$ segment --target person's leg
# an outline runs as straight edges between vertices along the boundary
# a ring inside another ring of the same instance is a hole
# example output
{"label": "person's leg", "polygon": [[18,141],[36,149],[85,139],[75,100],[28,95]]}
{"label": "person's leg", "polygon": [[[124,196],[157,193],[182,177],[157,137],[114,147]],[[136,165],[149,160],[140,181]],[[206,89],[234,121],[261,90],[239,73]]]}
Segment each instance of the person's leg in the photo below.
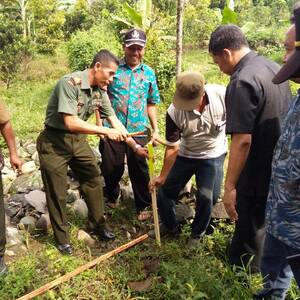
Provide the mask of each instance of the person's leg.
{"label": "person's leg", "polygon": [[107,199],[108,203],[112,203],[112,204],[116,202],[119,196],[120,192],[120,188],[119,183],[124,171],[124,167],[125,151],[126,146],[125,143],[112,141],[108,139],[101,139],[100,143],[99,148],[102,158],[101,167],[100,165],[102,175],[103,175],[105,182],[105,187]]}
{"label": "person's leg", "polygon": [[60,245],[71,243],[68,230],[69,229],[66,212],[66,200],[65,202],[67,187],[67,168],[68,162],[71,157],[69,145],[70,141],[69,137],[61,133],[44,131],[39,136],[37,140],[37,148],[39,156],[41,172],[44,186],[49,214],[56,242]]}
{"label": "person's leg", "polygon": [[254,295],[254,299],[271,299],[273,297],[279,300],[284,299],[287,291],[291,283],[292,275],[291,269],[287,262],[286,258],[287,254],[287,247],[280,241],[271,235],[267,233],[266,235],[263,252],[263,255],[261,263],[261,272],[263,280],[264,289]]}
{"label": "person's leg", "polygon": [[223,184],[224,169],[223,171],[225,156],[226,158],[226,154],[224,154],[220,156],[216,162],[216,171],[214,184],[213,193],[213,205],[215,205],[220,196],[221,192],[222,182]]}
{"label": "person's leg", "polygon": [[195,168],[195,164],[191,160],[187,158],[177,157],[175,162],[166,180],[165,184],[158,189],[158,198],[157,198],[160,217],[162,222],[169,230],[173,230],[175,228],[179,226],[178,222],[176,218],[175,206],[175,202],[177,202],[179,193],[186,184],[194,174]]}
{"label": "person's leg", "polygon": [[211,159],[202,159],[195,162],[197,168],[196,175],[197,192],[196,195],[196,212],[192,226],[192,231],[191,238],[199,238],[204,235],[205,232],[210,221],[212,209],[213,201],[213,195],[216,179],[217,172],[223,163],[224,159],[222,154],[222,157]]}
{"label": "person's leg", "polygon": [[[131,180],[135,203],[137,213],[141,212],[145,208],[150,205],[151,199],[148,186],[150,178],[149,177],[149,172],[147,163],[145,158],[142,157],[133,152],[133,151],[130,147],[126,146],[126,152],[128,169],[130,180]],[[147,142],[146,139],[139,138],[135,140],[143,146]]]}
{"label": "person's leg", "polygon": [[4,274],[7,272],[7,268],[4,262],[4,258],[6,239],[6,235],[5,216],[4,202],[3,195],[3,186],[1,172],[0,173],[0,277],[3,273]]}
{"label": "person's leg", "polygon": [[300,249],[292,248],[287,246],[288,248],[288,252],[287,261],[291,268],[295,279],[297,283],[299,290],[300,288]]}

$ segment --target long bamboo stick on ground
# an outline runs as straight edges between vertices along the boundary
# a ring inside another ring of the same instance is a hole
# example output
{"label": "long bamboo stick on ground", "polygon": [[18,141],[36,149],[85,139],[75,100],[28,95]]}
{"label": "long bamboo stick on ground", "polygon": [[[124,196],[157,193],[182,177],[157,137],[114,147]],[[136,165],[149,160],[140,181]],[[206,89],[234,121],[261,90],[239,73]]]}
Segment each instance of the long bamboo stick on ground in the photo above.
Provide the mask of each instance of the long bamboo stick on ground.
{"label": "long bamboo stick on ground", "polygon": [[[156,241],[159,246],[161,246],[160,232],[157,205],[156,191],[155,186],[154,188],[151,192],[152,208],[153,212],[154,224]],[[154,150],[153,145],[154,144],[150,143],[148,145],[148,153],[149,157],[148,161],[149,169],[150,182],[152,182],[154,178]]]}
{"label": "long bamboo stick on ground", "polygon": [[79,267],[71,272],[70,272],[35,290],[17,299],[20,300],[26,300],[31,299],[35,297],[44,293],[54,287],[66,281],[88,269],[113,256],[139,243],[148,238],[148,234],[144,234],[136,239],[125,244],[99,257],[91,261],[86,264]]}

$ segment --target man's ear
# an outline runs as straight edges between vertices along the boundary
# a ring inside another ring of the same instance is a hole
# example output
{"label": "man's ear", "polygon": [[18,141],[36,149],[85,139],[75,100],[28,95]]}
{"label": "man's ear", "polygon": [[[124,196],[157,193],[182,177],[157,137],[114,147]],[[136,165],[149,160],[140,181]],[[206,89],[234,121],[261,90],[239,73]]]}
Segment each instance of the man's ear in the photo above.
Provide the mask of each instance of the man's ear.
{"label": "man's ear", "polygon": [[99,62],[97,62],[94,67],[94,70],[97,71],[101,70],[102,68],[102,64]]}
{"label": "man's ear", "polygon": [[224,50],[223,48],[223,56],[227,59],[229,59],[232,55],[232,53],[230,49],[225,48]]}

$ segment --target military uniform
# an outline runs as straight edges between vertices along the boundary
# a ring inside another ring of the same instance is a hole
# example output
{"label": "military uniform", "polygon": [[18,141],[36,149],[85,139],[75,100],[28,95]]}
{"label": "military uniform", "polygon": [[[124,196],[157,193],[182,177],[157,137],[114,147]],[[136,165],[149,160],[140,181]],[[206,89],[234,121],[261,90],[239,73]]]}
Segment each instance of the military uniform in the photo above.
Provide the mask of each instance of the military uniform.
{"label": "military uniform", "polygon": [[[1,173],[0,174],[0,257],[4,256],[6,239],[5,220],[5,211],[4,206],[3,191],[3,187]],[[10,117],[10,116],[7,109],[3,102],[0,101],[0,124],[3,124],[9,121]],[[3,160],[1,160],[0,164],[0,169],[2,169],[3,165]],[[1,156],[2,158],[2,154],[0,154]]]}
{"label": "military uniform", "polygon": [[61,78],[56,85],[50,98],[46,112],[45,127],[44,131],[40,134],[37,140],[37,148],[39,155],[41,170],[51,222],[56,240],[59,244],[65,244],[69,243],[68,225],[66,215],[66,202],[65,202],[67,187],[67,171],[68,165],[72,169],[80,183],[81,191],[88,207],[90,224],[96,229],[102,227],[104,223],[104,214],[102,190],[102,185],[100,177],[100,173],[93,153],[86,140],[86,134],[74,133],[69,132],[65,126],[62,114],[76,115],[81,119],[85,121],[91,116],[96,109],[99,109],[101,117],[106,118],[115,115],[106,93],[97,87],[91,87],[89,83],[88,70],[85,71],[72,73]]}

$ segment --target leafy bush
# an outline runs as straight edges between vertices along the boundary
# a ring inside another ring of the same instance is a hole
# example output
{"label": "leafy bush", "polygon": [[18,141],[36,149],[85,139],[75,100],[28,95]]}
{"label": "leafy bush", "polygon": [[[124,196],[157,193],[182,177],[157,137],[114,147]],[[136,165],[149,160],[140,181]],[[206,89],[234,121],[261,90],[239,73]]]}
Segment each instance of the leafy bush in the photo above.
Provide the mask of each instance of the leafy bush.
{"label": "leafy bush", "polygon": [[106,49],[114,53],[115,55],[120,56],[122,52],[122,48],[120,42],[114,34],[109,28],[109,26],[103,24],[100,26],[96,26],[92,27],[89,31],[79,31],[72,36],[70,40],[67,44],[67,52],[68,56],[69,64],[72,70],[83,70],[91,64],[93,57],[98,51],[102,49]]}

